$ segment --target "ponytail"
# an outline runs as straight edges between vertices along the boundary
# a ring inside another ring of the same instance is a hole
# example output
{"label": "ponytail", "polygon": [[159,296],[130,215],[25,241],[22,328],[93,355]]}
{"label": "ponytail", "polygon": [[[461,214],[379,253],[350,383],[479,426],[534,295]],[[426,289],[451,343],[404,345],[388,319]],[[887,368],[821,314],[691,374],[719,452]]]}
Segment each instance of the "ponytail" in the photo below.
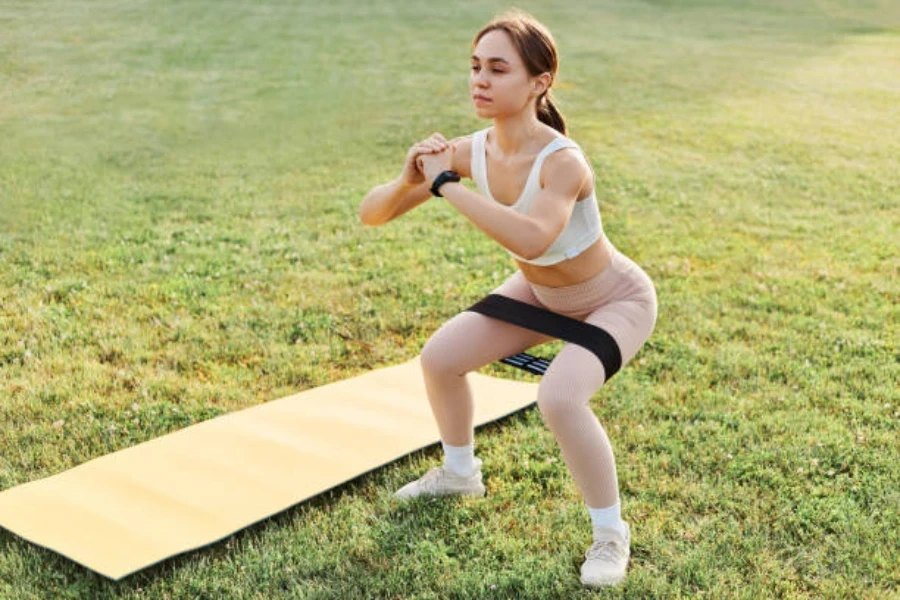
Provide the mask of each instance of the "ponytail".
{"label": "ponytail", "polygon": [[538,99],[536,106],[538,120],[551,127],[564,135],[568,135],[565,120],[562,114],[553,102],[549,88],[546,93],[541,95]]}

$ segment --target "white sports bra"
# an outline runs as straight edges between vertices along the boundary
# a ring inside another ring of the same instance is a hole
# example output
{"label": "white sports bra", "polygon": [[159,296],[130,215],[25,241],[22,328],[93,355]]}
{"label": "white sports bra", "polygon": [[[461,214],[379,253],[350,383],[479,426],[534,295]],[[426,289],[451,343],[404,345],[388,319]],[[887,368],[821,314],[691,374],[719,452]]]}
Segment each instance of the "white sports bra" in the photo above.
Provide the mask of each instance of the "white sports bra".
{"label": "white sports bra", "polygon": [[[595,193],[592,191],[591,195],[575,203],[572,214],[565,228],[541,256],[531,260],[525,259],[510,251],[508,253],[519,261],[540,266],[552,265],[567,259],[573,258],[595,243],[602,235],[602,225]],[[520,197],[510,208],[525,215],[540,191],[540,172],[542,164],[548,155],[562,148],[580,148],[575,142],[566,137],[558,137],[545,146],[537,156]],[[496,201],[490,193],[487,176],[485,141],[490,128],[473,133],[472,144],[471,169],[472,177],[481,193],[487,198]]]}

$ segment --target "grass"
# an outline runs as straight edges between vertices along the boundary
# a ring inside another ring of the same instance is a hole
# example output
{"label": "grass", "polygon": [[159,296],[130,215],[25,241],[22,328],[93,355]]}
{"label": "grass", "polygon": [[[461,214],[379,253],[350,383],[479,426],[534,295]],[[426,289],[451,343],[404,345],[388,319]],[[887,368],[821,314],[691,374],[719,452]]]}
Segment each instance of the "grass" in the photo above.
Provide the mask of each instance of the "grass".
{"label": "grass", "polygon": [[[628,583],[596,594],[582,590],[576,572],[590,535],[586,512],[538,411],[530,410],[478,432],[490,495],[485,499],[393,503],[390,492],[441,459],[436,447],[417,454],[213,545],[115,583],[0,531],[0,598],[895,598],[900,582],[898,331],[900,191],[900,13],[893,2],[828,0],[532,2],[519,4],[549,24],[561,48],[562,70],[556,93],[574,136],[592,158],[606,230],[615,244],[642,264],[657,284],[661,307],[657,330],[638,358],[592,400],[616,448],[624,509],[635,536]],[[445,203],[429,203],[385,227],[364,228],[355,215],[368,188],[397,174],[408,144],[435,131],[457,136],[481,128],[465,96],[468,43],[476,30],[504,5],[494,2],[251,3],[18,0],[0,8],[0,487],[9,488],[218,415],[411,358],[442,322],[484,295],[513,271],[506,255]],[[484,372],[526,378],[494,364]]]}

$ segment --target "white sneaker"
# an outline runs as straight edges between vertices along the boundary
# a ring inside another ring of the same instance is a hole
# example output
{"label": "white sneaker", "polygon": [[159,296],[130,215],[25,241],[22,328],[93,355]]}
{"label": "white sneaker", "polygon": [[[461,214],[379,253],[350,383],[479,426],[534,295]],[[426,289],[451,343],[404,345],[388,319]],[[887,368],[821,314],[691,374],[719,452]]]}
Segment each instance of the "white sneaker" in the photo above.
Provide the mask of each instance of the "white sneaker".
{"label": "white sneaker", "polygon": [[627,523],[623,521],[624,536],[619,530],[605,527],[595,528],[593,534],[594,542],[585,555],[586,559],[581,568],[581,580],[584,585],[596,587],[614,585],[622,582],[625,578],[630,552],[630,529]]}
{"label": "white sneaker", "polygon": [[443,466],[433,468],[421,478],[404,486],[393,495],[397,498],[406,499],[421,496],[443,496],[450,495],[479,496],[485,496],[485,488],[482,482],[481,460],[476,458],[475,463],[476,467],[474,473],[467,477],[458,475]]}

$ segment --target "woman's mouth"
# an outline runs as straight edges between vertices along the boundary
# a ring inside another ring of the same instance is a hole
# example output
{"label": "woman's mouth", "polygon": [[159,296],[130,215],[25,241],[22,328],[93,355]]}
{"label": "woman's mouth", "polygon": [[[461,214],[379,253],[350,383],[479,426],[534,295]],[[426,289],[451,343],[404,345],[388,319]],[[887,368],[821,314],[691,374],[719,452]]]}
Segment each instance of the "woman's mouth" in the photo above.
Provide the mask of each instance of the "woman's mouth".
{"label": "woman's mouth", "polygon": [[480,95],[474,95],[473,99],[475,103],[488,103],[492,100],[488,98]]}

